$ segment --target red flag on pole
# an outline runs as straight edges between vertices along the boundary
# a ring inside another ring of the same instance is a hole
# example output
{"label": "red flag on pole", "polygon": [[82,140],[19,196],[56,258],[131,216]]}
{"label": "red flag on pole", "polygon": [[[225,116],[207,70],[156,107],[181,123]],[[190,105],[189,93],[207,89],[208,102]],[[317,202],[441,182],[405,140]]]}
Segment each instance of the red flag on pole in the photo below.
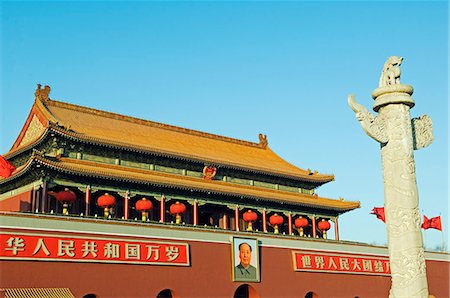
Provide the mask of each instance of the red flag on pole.
{"label": "red flag on pole", "polygon": [[375,207],[371,210],[373,211],[369,214],[373,214],[377,216],[376,217],[384,222],[385,222],[385,212],[384,207]]}
{"label": "red flag on pole", "polygon": [[16,168],[11,164],[2,156],[0,154],[0,176],[6,178],[8,178],[11,174]]}
{"label": "red flag on pole", "polygon": [[424,215],[424,219],[422,224],[421,227],[426,230],[427,229],[431,228],[436,229],[442,231],[442,227],[441,216],[434,217],[429,219]]}

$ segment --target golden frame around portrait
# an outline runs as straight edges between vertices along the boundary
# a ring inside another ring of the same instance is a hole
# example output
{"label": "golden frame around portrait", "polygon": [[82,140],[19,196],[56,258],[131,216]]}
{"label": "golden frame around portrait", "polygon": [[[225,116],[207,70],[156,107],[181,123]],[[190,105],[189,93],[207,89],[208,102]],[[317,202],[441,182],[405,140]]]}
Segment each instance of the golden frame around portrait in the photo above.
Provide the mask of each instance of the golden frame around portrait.
{"label": "golden frame around portrait", "polygon": [[259,244],[257,239],[253,238],[232,237],[231,253],[232,255],[232,281],[239,282],[260,282],[260,273]]}

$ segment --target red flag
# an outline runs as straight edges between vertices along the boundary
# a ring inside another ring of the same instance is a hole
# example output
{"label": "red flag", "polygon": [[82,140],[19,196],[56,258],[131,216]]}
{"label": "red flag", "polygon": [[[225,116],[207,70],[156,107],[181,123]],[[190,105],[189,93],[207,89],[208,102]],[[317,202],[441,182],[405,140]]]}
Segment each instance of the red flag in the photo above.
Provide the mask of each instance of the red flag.
{"label": "red flag", "polygon": [[6,178],[10,176],[11,174],[16,168],[11,164],[2,156],[0,154],[0,176]]}
{"label": "red flag", "polygon": [[373,211],[369,214],[373,214],[377,216],[376,217],[384,222],[385,222],[385,212],[384,207],[375,207],[371,210]]}
{"label": "red flag", "polygon": [[422,224],[421,227],[426,230],[426,229],[433,228],[442,231],[442,227],[441,216],[434,217],[429,219],[424,215],[424,219]]}

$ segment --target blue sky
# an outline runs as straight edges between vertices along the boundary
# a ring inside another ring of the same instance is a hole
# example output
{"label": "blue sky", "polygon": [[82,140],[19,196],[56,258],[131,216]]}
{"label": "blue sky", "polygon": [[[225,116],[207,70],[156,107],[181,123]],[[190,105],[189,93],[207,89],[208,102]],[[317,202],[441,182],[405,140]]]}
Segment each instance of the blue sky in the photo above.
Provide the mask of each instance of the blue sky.
{"label": "blue sky", "polygon": [[[415,117],[426,113],[433,119],[435,140],[430,147],[415,152],[421,210],[429,217],[442,214],[447,236],[449,202],[448,167],[448,4],[443,2],[162,2],[1,2],[1,59],[0,154],[6,153],[14,142],[31,108],[37,83],[48,84],[52,87],[51,98],[72,103],[165,123],[256,142],[260,132],[267,134],[270,147],[282,157],[299,167],[335,174],[337,180],[316,190],[320,196],[361,201],[362,208],[341,216],[340,229],[342,239],[381,244],[386,244],[385,224],[368,214],[373,206],[383,206],[383,186],[379,145],[364,134],[346,102],[348,93],[354,93],[358,101],[370,109],[373,103],[371,93],[377,86],[382,67],[387,57],[394,55],[404,56],[401,82],[414,86],[416,106],[410,113]],[[442,243],[441,233],[435,230],[427,230],[426,246],[434,247]]]}

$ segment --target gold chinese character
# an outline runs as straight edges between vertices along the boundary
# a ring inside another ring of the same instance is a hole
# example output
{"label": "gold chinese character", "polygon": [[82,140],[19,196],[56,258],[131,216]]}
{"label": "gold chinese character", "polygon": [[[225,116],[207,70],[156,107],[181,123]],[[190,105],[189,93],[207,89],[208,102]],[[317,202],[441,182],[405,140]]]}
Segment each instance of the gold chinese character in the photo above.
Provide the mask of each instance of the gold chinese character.
{"label": "gold chinese character", "polygon": [[179,257],[179,251],[178,247],[171,246],[167,246],[166,249],[166,256],[168,261],[172,261]]}
{"label": "gold chinese character", "polygon": [[384,270],[383,271],[383,266],[381,261],[374,261],[374,266],[375,272],[383,272]]}
{"label": "gold chinese character", "polygon": [[315,256],[315,264],[316,268],[318,268],[323,269],[325,265],[324,257],[322,256]]}
{"label": "gold chinese character", "polygon": [[146,245],[147,249],[147,258],[145,259],[149,260],[153,255],[153,260],[155,261],[159,260],[159,250],[160,246]]}
{"label": "gold chinese character", "polygon": [[356,270],[361,271],[360,261],[358,259],[354,259],[352,263],[353,263],[353,265],[352,270],[354,271]]}
{"label": "gold chinese character", "polygon": [[330,257],[329,259],[330,261],[328,267],[328,269],[332,269],[330,268],[334,267],[332,268],[337,269],[337,266],[335,262],[334,261],[333,257]]}
{"label": "gold chinese character", "polygon": [[120,256],[120,245],[115,243],[106,243],[104,247],[104,256],[107,258],[119,258]]}
{"label": "gold chinese character", "polygon": [[4,249],[7,250],[11,250],[13,255],[17,255],[19,251],[21,251],[20,252],[25,250],[25,244],[23,239],[19,237],[10,237],[7,241],[7,245],[8,247]]}
{"label": "gold chinese character", "polygon": [[390,265],[389,261],[386,261],[385,263],[384,261],[386,269],[385,271],[387,274],[390,270]]}
{"label": "gold chinese character", "polygon": [[311,265],[311,256],[307,255],[303,255],[302,258],[303,269],[304,268],[309,268],[313,267]]}
{"label": "gold chinese character", "polygon": [[140,245],[138,244],[130,244],[126,243],[125,246],[125,258],[130,259],[140,259]]}
{"label": "gold chinese character", "polygon": [[39,238],[35,248],[32,254],[33,255],[37,254],[41,249],[42,249],[45,255],[49,256],[50,254],[50,253],[45,244],[43,239],[41,238]]}
{"label": "gold chinese character", "polygon": [[75,253],[74,251],[75,249],[73,240],[58,240],[58,256],[62,256],[66,255],[70,257],[74,257]]}
{"label": "gold chinese character", "polygon": [[372,271],[372,261],[370,260],[363,260],[363,270],[366,271]]}
{"label": "gold chinese character", "polygon": [[340,269],[343,270],[350,270],[349,263],[349,259],[347,258],[339,258],[340,264]]}
{"label": "gold chinese character", "polygon": [[83,258],[87,256],[90,252],[95,259],[97,256],[97,244],[94,242],[96,241],[85,241],[82,246],[82,250],[83,254],[82,256]]}

